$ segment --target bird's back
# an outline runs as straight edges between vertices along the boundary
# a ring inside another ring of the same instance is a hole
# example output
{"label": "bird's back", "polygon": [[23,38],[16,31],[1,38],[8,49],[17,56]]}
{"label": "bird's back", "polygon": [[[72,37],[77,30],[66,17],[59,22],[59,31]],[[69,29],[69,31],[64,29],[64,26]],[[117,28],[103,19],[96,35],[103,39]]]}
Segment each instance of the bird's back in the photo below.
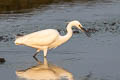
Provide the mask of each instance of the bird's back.
{"label": "bird's back", "polygon": [[56,40],[59,35],[58,31],[53,29],[47,29],[45,30],[34,32],[30,34],[23,36],[24,40],[24,44],[29,45],[27,46],[32,45],[45,46],[46,46],[50,44]]}

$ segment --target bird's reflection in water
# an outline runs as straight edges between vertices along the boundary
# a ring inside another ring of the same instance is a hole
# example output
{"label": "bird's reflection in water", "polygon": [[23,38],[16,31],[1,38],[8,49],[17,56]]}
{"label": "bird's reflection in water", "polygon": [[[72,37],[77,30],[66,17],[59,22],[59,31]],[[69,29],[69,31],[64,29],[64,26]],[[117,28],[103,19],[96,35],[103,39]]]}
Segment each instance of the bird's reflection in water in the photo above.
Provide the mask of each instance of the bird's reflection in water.
{"label": "bird's reflection in water", "polygon": [[74,80],[72,74],[66,70],[62,68],[55,65],[51,64],[48,63],[47,58],[44,58],[44,62],[43,63],[41,62],[36,58],[35,59],[38,63],[38,64],[27,69],[23,70],[18,70],[17,69],[16,74],[19,78],[23,78],[29,80]]}

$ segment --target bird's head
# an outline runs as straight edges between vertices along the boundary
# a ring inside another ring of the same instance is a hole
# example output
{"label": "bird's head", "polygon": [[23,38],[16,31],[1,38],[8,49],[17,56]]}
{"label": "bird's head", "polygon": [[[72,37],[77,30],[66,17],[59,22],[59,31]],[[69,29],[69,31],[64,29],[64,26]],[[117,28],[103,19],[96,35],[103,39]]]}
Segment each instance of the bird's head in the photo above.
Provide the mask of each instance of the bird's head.
{"label": "bird's head", "polygon": [[70,22],[67,24],[71,24],[69,25],[74,26],[81,30],[82,32],[86,32],[84,33],[88,36],[90,36],[90,35],[87,31],[81,24],[79,21],[75,20]]}

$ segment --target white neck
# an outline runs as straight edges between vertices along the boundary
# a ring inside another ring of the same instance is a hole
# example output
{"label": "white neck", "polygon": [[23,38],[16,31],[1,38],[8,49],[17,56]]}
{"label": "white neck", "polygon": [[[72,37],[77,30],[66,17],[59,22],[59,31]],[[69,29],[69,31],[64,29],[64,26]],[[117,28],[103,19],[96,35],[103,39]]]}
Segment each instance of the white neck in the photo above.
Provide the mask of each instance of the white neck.
{"label": "white neck", "polygon": [[64,42],[68,41],[72,36],[73,33],[72,28],[73,25],[72,24],[68,24],[66,28],[67,29],[67,33],[64,37],[63,35]]}

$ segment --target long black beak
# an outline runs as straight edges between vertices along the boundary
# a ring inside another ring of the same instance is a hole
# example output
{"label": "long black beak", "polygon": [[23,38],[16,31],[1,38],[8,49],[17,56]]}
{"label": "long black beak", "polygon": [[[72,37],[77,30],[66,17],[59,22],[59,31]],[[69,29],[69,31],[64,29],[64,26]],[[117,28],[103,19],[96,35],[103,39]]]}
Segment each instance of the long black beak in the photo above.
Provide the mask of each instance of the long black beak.
{"label": "long black beak", "polygon": [[85,29],[86,28],[80,27],[82,31],[83,32],[89,37],[90,37],[90,33]]}

